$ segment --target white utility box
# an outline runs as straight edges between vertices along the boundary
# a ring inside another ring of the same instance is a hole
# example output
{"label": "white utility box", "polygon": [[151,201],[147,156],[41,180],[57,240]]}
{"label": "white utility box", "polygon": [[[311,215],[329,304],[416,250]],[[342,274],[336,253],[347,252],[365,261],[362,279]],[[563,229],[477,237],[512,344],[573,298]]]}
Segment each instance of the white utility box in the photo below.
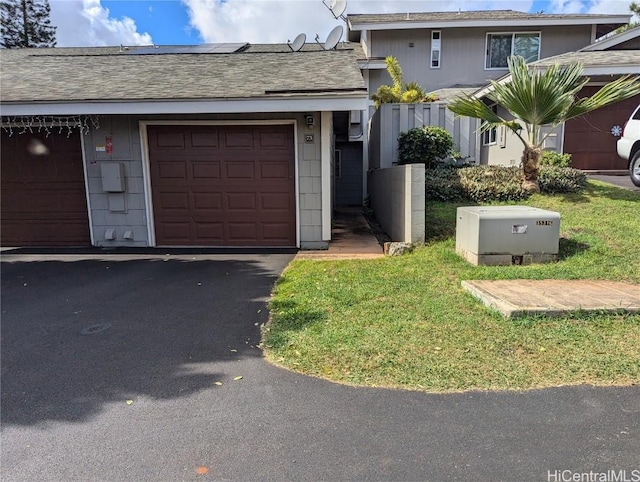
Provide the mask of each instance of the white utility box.
{"label": "white utility box", "polygon": [[474,207],[459,207],[457,211],[456,232],[456,252],[472,264],[479,265],[502,265],[539,263],[557,260],[559,248],[560,213],[524,206],[490,206],[484,207],[476,206]]}

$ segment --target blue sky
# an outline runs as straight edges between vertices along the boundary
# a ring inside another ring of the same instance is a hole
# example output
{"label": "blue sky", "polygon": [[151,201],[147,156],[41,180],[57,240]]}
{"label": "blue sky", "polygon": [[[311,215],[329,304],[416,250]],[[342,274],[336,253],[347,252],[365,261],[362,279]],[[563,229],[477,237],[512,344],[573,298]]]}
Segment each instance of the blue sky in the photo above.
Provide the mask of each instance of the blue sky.
{"label": "blue sky", "polygon": [[[331,29],[341,22],[334,19],[321,0],[50,0],[52,23],[57,26],[58,46],[140,45],[198,44],[208,42],[285,42],[303,31],[307,36],[307,41],[312,41],[317,33],[323,40]],[[346,13],[412,12],[425,11],[507,9],[535,12],[542,10],[548,13],[628,13],[629,0],[383,0],[349,0]]]}

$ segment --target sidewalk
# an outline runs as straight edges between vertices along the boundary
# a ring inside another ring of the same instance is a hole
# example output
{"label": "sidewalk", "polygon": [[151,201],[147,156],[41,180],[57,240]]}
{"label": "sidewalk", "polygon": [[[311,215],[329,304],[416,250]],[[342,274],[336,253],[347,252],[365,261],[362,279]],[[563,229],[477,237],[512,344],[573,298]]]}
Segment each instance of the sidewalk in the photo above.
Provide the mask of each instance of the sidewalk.
{"label": "sidewalk", "polygon": [[329,260],[344,259],[373,259],[383,257],[383,249],[370,228],[362,213],[362,208],[358,207],[337,208],[334,213],[332,232],[332,239],[327,250],[317,250],[299,251],[295,259]]}

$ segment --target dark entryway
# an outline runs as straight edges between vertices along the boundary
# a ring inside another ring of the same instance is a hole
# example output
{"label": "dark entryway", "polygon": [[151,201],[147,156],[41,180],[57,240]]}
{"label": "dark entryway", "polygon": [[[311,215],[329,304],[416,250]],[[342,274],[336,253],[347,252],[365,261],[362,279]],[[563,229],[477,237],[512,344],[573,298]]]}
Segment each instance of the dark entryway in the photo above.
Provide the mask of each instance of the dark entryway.
{"label": "dark entryway", "polygon": [[362,166],[363,156],[362,151],[363,147],[361,142],[336,142],[335,179],[335,202],[336,206],[362,206],[363,177]]}

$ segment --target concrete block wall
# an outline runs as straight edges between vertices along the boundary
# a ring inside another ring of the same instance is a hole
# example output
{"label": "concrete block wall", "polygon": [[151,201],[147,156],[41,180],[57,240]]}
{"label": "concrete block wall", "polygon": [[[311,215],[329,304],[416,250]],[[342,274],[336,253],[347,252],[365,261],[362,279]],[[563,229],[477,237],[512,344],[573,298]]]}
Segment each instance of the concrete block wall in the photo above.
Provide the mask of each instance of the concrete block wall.
{"label": "concrete block wall", "polygon": [[[129,116],[100,116],[100,128],[91,130],[84,140],[84,148],[94,244],[98,246],[148,246],[148,237],[141,148],[137,122],[133,122]],[[101,164],[106,162],[118,162],[124,164],[125,182],[125,191],[121,193],[110,193],[103,190],[101,175]],[[105,239],[105,234],[113,228],[115,237],[113,240]],[[107,137],[111,137],[112,153],[106,152]],[[125,234],[128,230],[132,235],[133,239],[124,239]]]}
{"label": "concrete block wall", "polygon": [[378,221],[387,234],[391,237],[392,241],[401,241],[415,243],[423,243],[425,239],[425,169],[423,164],[413,164],[373,170],[368,172],[368,183],[371,206]]}

